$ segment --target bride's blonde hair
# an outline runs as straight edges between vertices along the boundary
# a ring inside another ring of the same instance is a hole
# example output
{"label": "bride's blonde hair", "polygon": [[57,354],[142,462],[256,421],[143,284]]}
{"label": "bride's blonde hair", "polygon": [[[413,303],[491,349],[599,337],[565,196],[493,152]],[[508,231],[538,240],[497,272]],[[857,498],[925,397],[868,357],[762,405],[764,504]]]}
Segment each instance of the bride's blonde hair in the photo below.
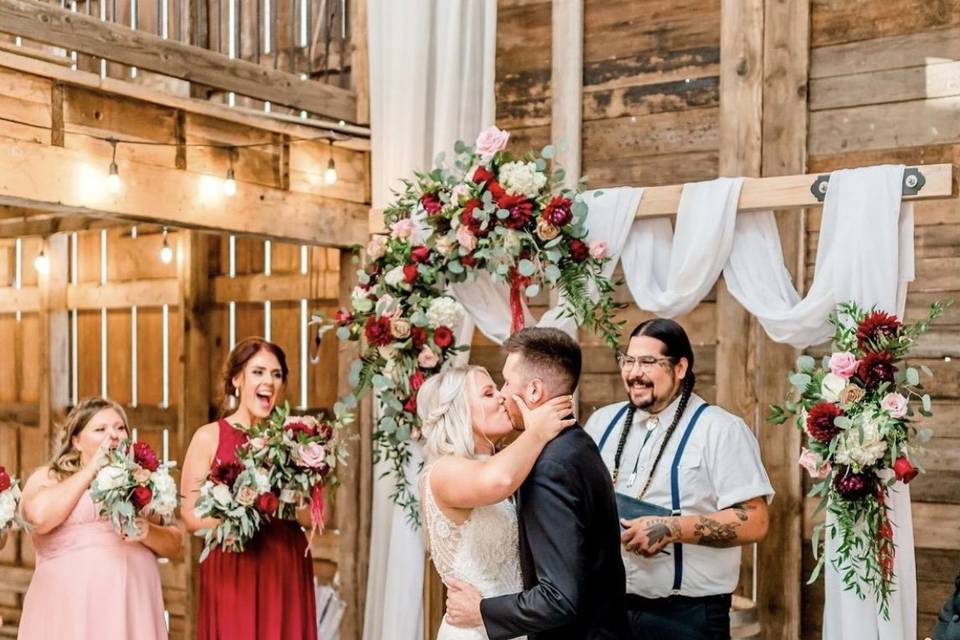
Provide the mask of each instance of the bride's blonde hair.
{"label": "bride's blonde hair", "polygon": [[452,366],[427,379],[419,390],[417,397],[418,414],[424,441],[423,448],[424,459],[427,467],[442,456],[451,455],[472,459],[476,457],[473,431],[469,400],[469,393],[474,385],[472,373],[480,372],[489,375],[484,367],[474,366]]}

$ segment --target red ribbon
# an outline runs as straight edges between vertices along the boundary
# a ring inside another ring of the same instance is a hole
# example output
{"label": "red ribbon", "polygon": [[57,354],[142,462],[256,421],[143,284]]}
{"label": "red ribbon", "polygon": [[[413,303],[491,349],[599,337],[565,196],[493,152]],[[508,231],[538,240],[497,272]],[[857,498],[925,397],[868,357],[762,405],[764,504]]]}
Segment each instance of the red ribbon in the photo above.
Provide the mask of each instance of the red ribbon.
{"label": "red ribbon", "polygon": [[311,492],[310,508],[312,525],[308,544],[305,550],[304,556],[307,556],[312,545],[314,535],[318,530],[322,534],[324,530],[325,512],[325,507],[323,485],[322,481],[314,485]]}
{"label": "red ribbon", "polygon": [[523,291],[529,282],[529,278],[521,276],[517,270],[513,268],[510,273],[510,296],[511,318],[511,333],[514,333],[524,328],[525,324],[525,317],[523,303]]}

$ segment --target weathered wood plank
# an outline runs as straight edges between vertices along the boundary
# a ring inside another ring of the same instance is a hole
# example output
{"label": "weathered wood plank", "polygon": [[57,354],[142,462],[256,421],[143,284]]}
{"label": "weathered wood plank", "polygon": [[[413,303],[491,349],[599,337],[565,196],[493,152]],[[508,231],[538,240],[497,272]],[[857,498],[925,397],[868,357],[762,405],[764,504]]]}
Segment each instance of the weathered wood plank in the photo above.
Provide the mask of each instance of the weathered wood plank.
{"label": "weathered wood plank", "polygon": [[811,50],[811,79],[815,79],[854,74],[866,74],[871,72],[922,66],[937,62],[944,62],[960,59],[960,27],[925,31],[898,36],[883,37],[845,44],[818,47]]}
{"label": "weathered wood plank", "polygon": [[936,98],[960,96],[960,61],[939,62],[906,68],[861,73],[810,80],[810,110],[814,111]]}
{"label": "weathered wood plank", "polygon": [[313,277],[298,274],[286,275],[273,275],[253,274],[232,278],[225,276],[217,276],[212,283],[212,297],[215,303],[238,302],[252,302],[270,300],[274,301],[325,300],[336,300],[336,287]]}
{"label": "weathered wood plank", "polygon": [[866,40],[882,37],[911,34],[960,25],[960,3],[955,0],[940,0],[933,2],[926,0],[899,0],[895,2],[864,0],[853,2],[846,0],[814,0],[811,4],[810,19],[811,47],[817,47]]}

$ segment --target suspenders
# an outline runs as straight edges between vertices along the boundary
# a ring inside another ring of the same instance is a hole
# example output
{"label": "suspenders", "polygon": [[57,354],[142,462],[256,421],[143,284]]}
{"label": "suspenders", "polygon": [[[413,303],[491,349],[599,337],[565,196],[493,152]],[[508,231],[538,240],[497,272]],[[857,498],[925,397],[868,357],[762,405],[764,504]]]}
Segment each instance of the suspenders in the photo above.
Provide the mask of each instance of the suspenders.
{"label": "suspenders", "polygon": [[[701,415],[709,405],[704,402],[695,411],[684,432],[674,457],[671,469],[671,488],[672,516],[681,516],[681,508],[679,478],[679,465],[686,446],[695,427]],[[674,566],[675,572],[672,593],[677,596],[681,590],[683,569],[682,550],[682,544],[674,542]],[[599,442],[598,448],[601,452],[607,440],[628,409],[630,403],[626,403],[615,415],[608,425]]]}

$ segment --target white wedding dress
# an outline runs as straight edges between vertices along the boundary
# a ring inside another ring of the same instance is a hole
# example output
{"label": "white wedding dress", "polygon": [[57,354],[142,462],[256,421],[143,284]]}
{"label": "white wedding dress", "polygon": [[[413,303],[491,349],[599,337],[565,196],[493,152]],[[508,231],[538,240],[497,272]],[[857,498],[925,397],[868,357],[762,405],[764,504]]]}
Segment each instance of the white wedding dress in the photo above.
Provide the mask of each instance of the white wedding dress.
{"label": "white wedding dress", "polygon": [[[485,598],[519,592],[522,588],[519,557],[517,512],[513,504],[506,500],[490,506],[474,508],[465,523],[457,524],[446,517],[435,502],[430,485],[430,470],[427,469],[422,484],[423,511],[431,558],[439,574],[444,580],[453,577],[473,585]],[[437,640],[486,640],[487,636],[483,627],[469,628],[454,627],[444,619],[437,634]]]}

